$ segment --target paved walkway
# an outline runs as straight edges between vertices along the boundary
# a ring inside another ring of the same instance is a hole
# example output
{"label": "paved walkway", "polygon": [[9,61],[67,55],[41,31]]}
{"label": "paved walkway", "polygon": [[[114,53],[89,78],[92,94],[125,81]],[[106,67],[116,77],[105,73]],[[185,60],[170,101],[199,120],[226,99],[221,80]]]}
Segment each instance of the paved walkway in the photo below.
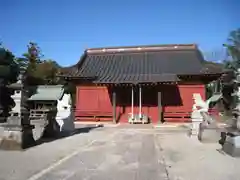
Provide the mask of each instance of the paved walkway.
{"label": "paved walkway", "polygon": [[93,141],[90,146],[86,146],[85,148],[80,150],[77,155],[69,159],[64,163],[60,164],[57,168],[48,172],[38,180],[52,179],[51,180],[67,179],[70,180],[84,179],[93,180],[122,180],[126,179],[133,180],[163,180],[167,179],[166,171],[160,154],[157,146],[155,146],[155,139],[153,134],[145,134],[132,132],[128,131],[122,132],[119,130],[110,134],[101,140]]}
{"label": "paved walkway", "polygon": [[12,152],[0,151],[0,180],[95,180],[164,180],[239,180],[240,174],[237,167],[240,167],[240,159],[235,159],[217,152],[218,144],[202,144],[197,141],[186,136],[186,133],[174,133],[172,132],[167,134],[155,129],[107,128],[97,128],[93,130],[89,129],[85,129],[80,133],[73,136],[46,143],[27,150],[23,152]]}
{"label": "paved walkway", "polygon": [[195,139],[189,137],[184,134],[179,134],[178,136],[174,134],[165,135],[157,136],[158,140],[156,141],[160,142],[162,149],[161,153],[166,163],[166,167],[169,175],[169,180],[240,180],[240,158],[234,158],[228,155],[221,151],[221,146],[216,143],[201,143]]}

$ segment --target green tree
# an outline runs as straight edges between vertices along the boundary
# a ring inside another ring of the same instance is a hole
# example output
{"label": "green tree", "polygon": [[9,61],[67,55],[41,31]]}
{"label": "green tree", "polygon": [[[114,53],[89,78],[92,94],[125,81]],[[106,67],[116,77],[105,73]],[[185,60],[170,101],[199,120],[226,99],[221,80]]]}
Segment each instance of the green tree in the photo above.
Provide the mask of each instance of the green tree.
{"label": "green tree", "polygon": [[58,74],[60,69],[60,65],[55,61],[50,59],[48,60],[42,60],[43,56],[42,52],[40,48],[37,44],[38,43],[30,42],[27,47],[27,52],[22,55],[24,56],[20,58],[16,58],[16,62],[18,63],[21,68],[26,69],[29,81],[31,81],[30,85],[31,83],[37,84],[56,84],[60,83],[60,80],[57,75]]}
{"label": "green tree", "polygon": [[36,43],[32,42],[30,42],[27,46],[27,52],[22,55],[23,57],[16,58],[15,60],[18,64],[21,69],[25,69],[29,77],[30,76],[34,76],[37,66],[41,61],[42,54],[40,49],[38,45]]}
{"label": "green tree", "polygon": [[13,100],[11,97],[12,93],[11,89],[8,88],[8,84],[9,85],[16,82],[20,71],[18,64],[14,61],[14,55],[8,50],[3,47],[0,47],[0,121],[5,121],[9,114],[8,114],[14,104]]}
{"label": "green tree", "polygon": [[38,43],[30,42],[27,46],[27,52],[23,54],[23,56],[19,58],[15,58],[15,60],[18,64],[20,68],[25,70],[26,75],[26,79],[25,83],[31,85],[31,84],[33,85],[42,84],[42,78],[36,76],[37,65],[42,62],[41,61],[42,55],[41,50],[37,44]]}
{"label": "green tree", "polygon": [[44,82],[44,84],[52,84],[52,85],[61,83],[60,79],[57,75],[59,74],[61,66],[55,61],[51,60],[45,60],[43,61],[37,65],[35,74],[37,77],[41,77]]}
{"label": "green tree", "polygon": [[236,72],[240,67],[240,28],[237,29],[230,32],[227,41],[227,43],[222,45],[226,48],[227,54],[227,59],[223,61],[224,67],[231,71],[226,72],[224,78],[222,78],[222,91],[224,102],[224,108],[230,112],[235,106],[235,99],[232,95],[232,94],[236,89],[236,83],[235,85],[234,80],[236,77]]}
{"label": "green tree", "polygon": [[237,29],[232,31],[231,31],[227,40],[227,43],[223,46],[227,48],[227,54],[229,58],[226,60],[224,62],[226,68],[236,70],[239,68],[240,68],[240,28]]}
{"label": "green tree", "polygon": [[1,48],[0,46],[0,78],[3,78],[6,83],[9,84],[16,82],[17,80],[18,75],[20,70],[18,65],[15,61],[15,57],[12,53],[12,52],[2,46]]}
{"label": "green tree", "polygon": [[27,47],[28,50],[26,54],[25,52],[23,55],[28,61],[28,63],[26,69],[28,74],[34,76],[35,70],[36,72],[37,65],[41,63],[41,59],[43,56],[41,52],[41,50],[37,44],[38,43],[30,42]]}

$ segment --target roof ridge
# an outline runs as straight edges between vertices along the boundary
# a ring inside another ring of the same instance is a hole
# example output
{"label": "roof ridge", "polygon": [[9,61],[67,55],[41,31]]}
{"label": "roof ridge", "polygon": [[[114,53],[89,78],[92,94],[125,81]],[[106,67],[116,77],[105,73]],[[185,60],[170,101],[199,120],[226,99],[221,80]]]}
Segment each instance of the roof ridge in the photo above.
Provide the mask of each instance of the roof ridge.
{"label": "roof ridge", "polygon": [[126,52],[145,52],[152,51],[169,50],[197,50],[198,48],[196,44],[165,44],[161,45],[147,45],[131,46],[127,46],[111,47],[93,48],[86,49],[86,51],[85,52],[89,54],[104,53],[102,54],[109,53]]}

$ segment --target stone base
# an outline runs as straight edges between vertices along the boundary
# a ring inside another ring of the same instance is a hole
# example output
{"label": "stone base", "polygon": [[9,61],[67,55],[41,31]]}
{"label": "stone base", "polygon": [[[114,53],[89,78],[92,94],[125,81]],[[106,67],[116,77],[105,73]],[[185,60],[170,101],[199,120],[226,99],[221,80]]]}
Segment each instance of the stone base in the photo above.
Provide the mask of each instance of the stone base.
{"label": "stone base", "polygon": [[58,126],[59,126],[60,132],[61,135],[66,136],[67,134],[71,135],[74,132],[75,128],[74,121],[74,117],[70,116],[69,117],[64,119],[60,117],[56,117],[56,121]]}
{"label": "stone base", "polygon": [[0,149],[7,150],[22,150],[26,148],[30,147],[35,144],[35,141],[33,140],[32,131],[31,129],[24,129],[24,130],[20,127],[11,128],[13,127],[9,128],[4,128],[3,134],[0,141]]}
{"label": "stone base", "polygon": [[221,138],[221,129],[214,124],[211,124],[207,125],[203,123],[200,123],[199,127],[198,140],[204,143],[218,143]]}
{"label": "stone base", "polygon": [[237,136],[233,137],[227,136],[226,140],[223,145],[223,151],[233,157],[240,157],[240,136]]}
{"label": "stone base", "polygon": [[43,136],[41,137],[46,138],[58,138],[60,135],[60,127],[55,120],[51,120],[44,129],[43,134]]}
{"label": "stone base", "polygon": [[194,138],[198,136],[200,124],[202,123],[202,120],[200,119],[193,119],[192,117],[192,122],[189,130],[188,135],[194,137]]}
{"label": "stone base", "polygon": [[34,129],[32,130],[33,138],[35,141],[39,141],[43,136],[44,130],[46,126],[46,125],[45,121],[41,120],[35,120],[33,121],[32,119],[31,124],[32,125],[34,126]]}
{"label": "stone base", "polygon": [[204,129],[200,134],[199,132],[198,139],[198,140],[204,143],[218,143],[221,138],[221,132],[218,131],[220,130],[214,129]]}

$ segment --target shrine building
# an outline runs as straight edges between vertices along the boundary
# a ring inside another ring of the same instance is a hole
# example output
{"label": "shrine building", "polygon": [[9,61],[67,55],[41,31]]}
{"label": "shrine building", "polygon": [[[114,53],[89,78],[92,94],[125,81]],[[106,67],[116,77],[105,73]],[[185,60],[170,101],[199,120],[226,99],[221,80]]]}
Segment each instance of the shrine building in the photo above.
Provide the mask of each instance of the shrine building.
{"label": "shrine building", "polygon": [[199,93],[204,101],[206,98],[206,90],[205,85],[214,80],[218,79],[222,72],[207,66],[202,54],[196,44],[171,44],[169,45],[135,46],[123,47],[113,47],[93,48],[85,50],[79,62],[68,68],[68,73],[63,76],[76,84],[76,102],[75,117],[76,121],[112,121],[116,123],[128,123],[131,118],[137,117],[141,118],[144,117],[148,119],[150,123],[169,122],[191,122],[191,115],[193,103],[193,93]]}

